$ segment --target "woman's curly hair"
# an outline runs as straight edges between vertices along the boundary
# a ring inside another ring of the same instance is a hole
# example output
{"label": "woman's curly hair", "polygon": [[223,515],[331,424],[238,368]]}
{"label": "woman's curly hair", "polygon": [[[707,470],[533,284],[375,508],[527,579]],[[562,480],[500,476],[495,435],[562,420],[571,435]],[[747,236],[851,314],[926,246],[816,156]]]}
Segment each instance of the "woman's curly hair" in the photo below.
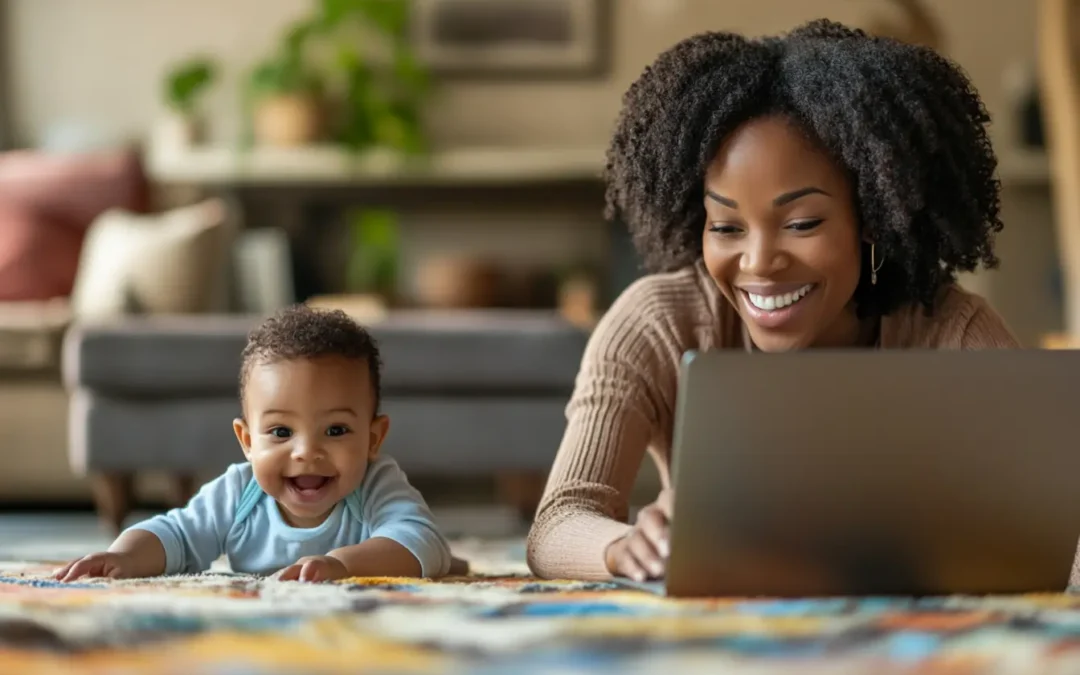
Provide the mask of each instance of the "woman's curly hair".
{"label": "woman's curly hair", "polygon": [[650,272],[670,271],[695,263],[702,255],[704,176],[723,139],[744,122],[763,115],[780,114],[793,121],[846,171],[852,182],[860,225],[877,247],[878,260],[884,260],[877,286],[870,285],[868,260],[855,296],[860,315],[884,314],[903,304],[920,303],[929,311],[940,288],[956,279],[956,272],[995,267],[994,235],[1002,229],[995,155],[985,129],[990,116],[963,70],[930,49],[880,38],[825,20],[816,20],[780,37],[749,39],[733,33],[710,32],[691,37],[660,55],[628,90],[607,157],[606,217],[626,223]]}

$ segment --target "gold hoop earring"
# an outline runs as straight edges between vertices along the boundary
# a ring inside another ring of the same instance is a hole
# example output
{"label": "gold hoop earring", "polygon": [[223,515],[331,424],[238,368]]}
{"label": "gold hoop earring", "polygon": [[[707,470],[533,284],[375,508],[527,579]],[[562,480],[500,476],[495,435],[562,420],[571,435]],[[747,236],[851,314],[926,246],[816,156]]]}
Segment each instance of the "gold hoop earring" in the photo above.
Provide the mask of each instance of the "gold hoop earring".
{"label": "gold hoop earring", "polygon": [[871,248],[871,285],[877,285],[877,274],[884,262],[884,258],[880,263],[876,263],[876,245],[872,243]]}

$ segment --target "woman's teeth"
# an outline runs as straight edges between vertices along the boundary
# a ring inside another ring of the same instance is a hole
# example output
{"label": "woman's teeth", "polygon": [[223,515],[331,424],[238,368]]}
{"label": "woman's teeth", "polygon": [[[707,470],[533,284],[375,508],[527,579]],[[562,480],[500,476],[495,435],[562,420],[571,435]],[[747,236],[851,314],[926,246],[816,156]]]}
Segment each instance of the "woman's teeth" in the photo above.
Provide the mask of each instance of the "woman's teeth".
{"label": "woman's teeth", "polygon": [[781,309],[794,304],[806,296],[813,287],[813,284],[808,284],[795,291],[795,292],[772,296],[765,296],[748,293],[746,293],[752,305],[761,310],[770,311]]}

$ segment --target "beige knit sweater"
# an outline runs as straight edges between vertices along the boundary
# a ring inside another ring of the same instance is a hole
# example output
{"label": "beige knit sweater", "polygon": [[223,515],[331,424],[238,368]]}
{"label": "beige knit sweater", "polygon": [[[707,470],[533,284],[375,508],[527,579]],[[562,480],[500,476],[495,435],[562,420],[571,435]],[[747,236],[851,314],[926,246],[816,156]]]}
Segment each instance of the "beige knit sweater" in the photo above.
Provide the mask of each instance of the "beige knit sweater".
{"label": "beige knit sweater", "polygon": [[[700,264],[677,272],[648,276],[635,282],[613,304],[591,336],[566,413],[568,424],[528,541],[528,562],[535,575],[550,578],[609,579],[604,558],[606,547],[627,532],[628,497],[647,450],[656,464],[664,487],[670,487],[670,464],[677,375],[681,357],[686,350],[748,349],[747,339],[739,316]],[[882,318],[879,336],[881,349],[925,348],[950,349],[1014,348],[1020,346],[1003,321],[983,299],[952,286],[944,291],[932,317],[915,305]]]}

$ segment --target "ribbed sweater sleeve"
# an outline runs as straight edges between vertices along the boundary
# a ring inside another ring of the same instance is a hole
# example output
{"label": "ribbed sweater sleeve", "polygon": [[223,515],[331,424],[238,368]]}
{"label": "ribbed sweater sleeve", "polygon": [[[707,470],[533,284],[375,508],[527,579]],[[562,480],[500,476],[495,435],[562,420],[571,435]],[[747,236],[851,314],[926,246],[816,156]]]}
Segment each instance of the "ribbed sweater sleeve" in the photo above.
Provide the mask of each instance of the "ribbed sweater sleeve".
{"label": "ribbed sweater sleeve", "polygon": [[985,300],[977,296],[971,296],[974,308],[970,318],[964,327],[960,341],[962,349],[969,350],[1007,349],[1022,348],[1021,344],[1008,327],[1004,320]]}
{"label": "ribbed sweater sleeve", "polygon": [[607,546],[627,532],[629,497],[646,451],[652,441],[668,442],[673,421],[678,365],[695,319],[706,309],[692,270],[682,274],[647,277],[633,284],[616,300],[595,329],[586,348],[570,402],[567,407],[567,427],[528,541],[528,562],[535,575],[551,578],[610,579],[604,556]]}

